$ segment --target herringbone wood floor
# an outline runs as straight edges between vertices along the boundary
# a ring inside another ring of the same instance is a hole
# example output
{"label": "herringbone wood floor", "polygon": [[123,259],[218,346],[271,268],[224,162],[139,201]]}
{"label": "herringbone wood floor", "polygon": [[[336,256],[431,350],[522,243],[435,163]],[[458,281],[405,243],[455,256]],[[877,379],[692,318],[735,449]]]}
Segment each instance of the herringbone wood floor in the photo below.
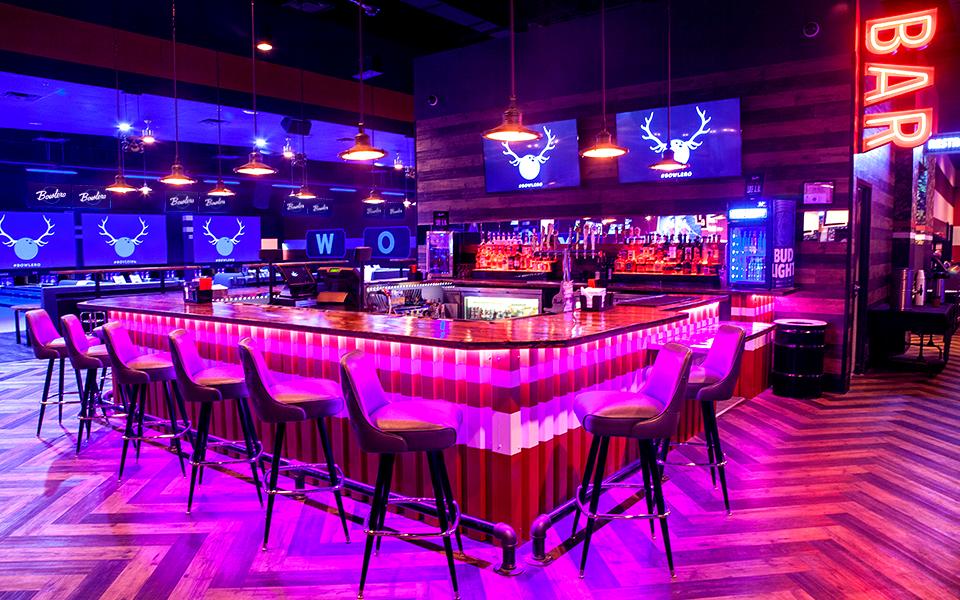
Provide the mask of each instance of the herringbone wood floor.
{"label": "herringbone wood floor", "polygon": [[[666,487],[678,577],[670,582],[659,539],[651,541],[645,521],[619,521],[602,527],[595,535],[585,581],[575,576],[580,544],[561,550],[570,519],[556,525],[547,541],[557,558],[547,569],[528,567],[522,576],[506,579],[492,572],[498,550],[467,540],[468,561],[457,564],[464,598],[765,598],[956,598],[960,593],[960,433],[960,367],[954,365],[937,377],[897,374],[858,379],[849,395],[802,402],[765,395],[734,408],[720,420],[728,454],[733,514],[727,517],[706,472],[672,469]],[[75,407],[67,411],[62,430],[49,415],[41,440],[34,436],[43,366],[33,361],[0,365],[0,598],[354,598],[362,555],[361,524],[367,505],[351,502],[353,545],[343,543],[337,518],[322,495],[313,506],[280,498],[269,552],[259,551],[263,517],[248,479],[229,472],[209,473],[192,515],[184,514],[187,485],[172,454],[148,445],[121,484],[116,481],[120,436],[100,425],[79,458],[74,456]],[[366,598],[449,598],[450,590],[444,560],[436,548],[387,539],[372,567]],[[635,502],[624,495],[612,494],[603,504]]]}

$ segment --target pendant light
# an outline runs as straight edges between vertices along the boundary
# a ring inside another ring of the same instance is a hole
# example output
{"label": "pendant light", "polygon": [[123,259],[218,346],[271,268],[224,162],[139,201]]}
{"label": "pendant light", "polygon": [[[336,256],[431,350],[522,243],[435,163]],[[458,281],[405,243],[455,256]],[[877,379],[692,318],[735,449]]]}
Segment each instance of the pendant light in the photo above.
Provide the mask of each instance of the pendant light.
{"label": "pendant light", "polygon": [[374,186],[370,191],[368,195],[362,200],[363,203],[376,205],[385,203],[385,200],[377,189]]}
{"label": "pendant light", "polygon": [[[113,183],[105,187],[105,190],[111,192],[123,195],[137,190],[127,182],[124,176],[124,161],[123,138],[126,135],[121,131],[117,131],[117,164],[118,170]],[[115,84],[117,123],[122,123],[119,76],[119,71],[115,67]],[[118,44],[115,36],[114,41],[114,56],[116,61],[118,50]]]}
{"label": "pendant light", "polygon": [[358,132],[354,137],[354,144],[348,149],[337,154],[342,160],[353,161],[363,161],[376,160],[384,157],[388,154],[385,150],[373,146],[370,137],[364,130],[365,93],[365,75],[363,45],[363,20],[364,6],[363,2],[357,2],[358,14],[358,35],[359,95],[359,111]]}
{"label": "pendant light", "polygon": [[[258,117],[256,83],[256,40],[255,17],[255,0],[251,0],[250,4],[251,24],[251,56],[252,78],[252,112],[254,128],[254,140],[260,140],[258,128]],[[256,141],[254,147],[248,158],[248,162],[234,169],[234,173],[258,176],[275,174],[277,170],[264,162]]]}
{"label": "pendant light", "polygon": [[688,165],[680,162],[675,159],[673,150],[669,146],[671,138],[672,87],[672,1],[668,0],[667,5],[667,40],[668,44],[667,53],[667,137],[668,148],[662,153],[662,158],[650,166],[650,169],[662,172],[673,172],[687,169]]}
{"label": "pendant light", "polygon": [[173,68],[173,91],[175,126],[175,157],[169,174],[159,179],[159,181],[166,184],[176,186],[190,185],[196,182],[193,178],[187,175],[180,161],[179,148],[179,122],[178,101],[177,78],[177,55],[176,32],[176,0],[172,0],[171,20],[172,24]]}
{"label": "pendant light", "polygon": [[218,176],[216,184],[213,189],[207,192],[207,196],[222,197],[227,197],[234,196],[235,192],[225,185],[222,176],[222,107],[220,93],[220,69],[219,50],[216,53],[216,76],[217,98],[217,150]]}
{"label": "pendant light", "polygon": [[616,158],[624,155],[628,152],[627,148],[617,145],[607,127],[607,94],[606,71],[606,20],[605,0],[601,0],[601,88],[602,122],[601,130],[596,136],[594,144],[583,151],[580,156],[591,158]]}
{"label": "pendant light", "polygon": [[494,128],[484,132],[483,137],[490,140],[502,142],[514,142],[533,141],[542,138],[542,134],[522,125],[522,115],[517,105],[516,81],[515,20],[514,0],[510,0],[509,5],[510,12],[509,17],[510,81],[511,89],[508,107],[504,112],[501,124]]}

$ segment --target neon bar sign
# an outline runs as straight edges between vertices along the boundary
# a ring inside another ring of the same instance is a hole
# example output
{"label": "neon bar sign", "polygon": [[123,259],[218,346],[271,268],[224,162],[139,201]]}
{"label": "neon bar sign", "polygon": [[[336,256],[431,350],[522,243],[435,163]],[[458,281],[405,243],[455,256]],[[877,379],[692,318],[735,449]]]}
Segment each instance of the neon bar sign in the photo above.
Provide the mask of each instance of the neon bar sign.
{"label": "neon bar sign", "polygon": [[955,132],[931,137],[927,142],[926,151],[932,153],[960,153],[960,132]]}
{"label": "neon bar sign", "polygon": [[[902,50],[924,50],[934,38],[937,24],[937,8],[866,21],[864,46],[868,53],[877,57],[886,57]],[[881,129],[863,137],[863,152],[869,151],[890,143],[902,148],[912,148],[923,144],[931,137],[933,126],[933,108],[915,108],[910,110],[888,111],[863,115],[863,129]],[[934,68],[910,64],[894,64],[874,62],[865,62],[863,71],[866,76],[873,78],[874,87],[866,90],[863,96],[863,106],[869,106],[909,94],[913,94],[934,84]]]}

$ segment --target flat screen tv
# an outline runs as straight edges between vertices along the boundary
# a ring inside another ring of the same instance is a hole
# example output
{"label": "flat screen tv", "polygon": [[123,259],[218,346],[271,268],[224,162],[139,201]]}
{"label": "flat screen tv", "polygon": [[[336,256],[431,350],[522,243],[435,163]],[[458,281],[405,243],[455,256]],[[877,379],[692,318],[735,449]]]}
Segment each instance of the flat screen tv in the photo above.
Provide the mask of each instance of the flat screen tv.
{"label": "flat screen tv", "polygon": [[579,155],[576,120],[571,119],[531,125],[529,127],[543,134],[542,139],[529,142],[504,143],[483,139],[486,191],[492,193],[571,187],[580,186]]}
{"label": "flat screen tv", "polygon": [[156,265],[167,263],[166,215],[114,214],[83,214],[81,220],[83,265],[92,267]]}
{"label": "flat screen tv", "polygon": [[[675,106],[671,110],[670,136],[667,133],[667,107],[620,113],[616,117],[618,142],[629,149],[629,153],[619,159],[619,178],[622,183],[735,176],[741,175],[741,149],[740,100],[736,98]],[[661,159],[664,151],[669,148],[673,150],[675,159],[688,167],[680,171],[664,172],[652,170],[649,166]]]}
{"label": "flat screen tv", "polygon": [[0,212],[0,269],[38,269],[72,267],[76,267],[76,239],[73,213],[48,212]]}
{"label": "flat screen tv", "polygon": [[261,239],[260,218],[253,216],[212,216],[198,215],[194,220],[194,232],[193,239],[194,261],[202,264],[213,263],[256,262],[260,260]]}

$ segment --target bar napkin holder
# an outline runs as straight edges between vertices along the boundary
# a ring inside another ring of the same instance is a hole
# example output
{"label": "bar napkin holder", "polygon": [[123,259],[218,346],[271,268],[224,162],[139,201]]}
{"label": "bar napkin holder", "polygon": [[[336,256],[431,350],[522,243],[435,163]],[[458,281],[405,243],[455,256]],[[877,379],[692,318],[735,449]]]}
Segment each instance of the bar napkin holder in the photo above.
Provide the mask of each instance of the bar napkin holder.
{"label": "bar napkin holder", "polygon": [[204,303],[212,303],[213,299],[213,282],[212,278],[206,277],[201,277],[195,281],[189,282],[185,282],[183,290],[185,303],[203,304]]}
{"label": "bar napkin holder", "polygon": [[581,310],[588,312],[598,312],[606,310],[613,307],[614,294],[608,291],[604,288],[585,287],[580,290],[579,302]]}

